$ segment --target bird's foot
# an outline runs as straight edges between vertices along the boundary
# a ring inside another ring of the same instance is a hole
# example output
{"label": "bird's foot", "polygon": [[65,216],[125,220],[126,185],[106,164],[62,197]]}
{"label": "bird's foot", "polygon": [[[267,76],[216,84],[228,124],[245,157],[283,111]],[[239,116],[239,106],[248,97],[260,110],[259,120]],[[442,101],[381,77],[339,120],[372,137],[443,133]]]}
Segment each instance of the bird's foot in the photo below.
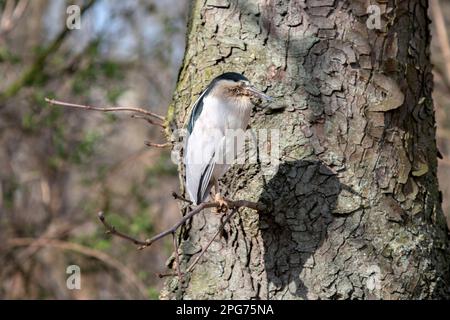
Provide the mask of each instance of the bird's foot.
{"label": "bird's foot", "polygon": [[218,204],[218,206],[214,208],[213,207],[213,212],[219,214],[227,211],[228,209],[228,204],[226,200],[220,193],[216,193],[214,197],[215,202],[219,203]]}

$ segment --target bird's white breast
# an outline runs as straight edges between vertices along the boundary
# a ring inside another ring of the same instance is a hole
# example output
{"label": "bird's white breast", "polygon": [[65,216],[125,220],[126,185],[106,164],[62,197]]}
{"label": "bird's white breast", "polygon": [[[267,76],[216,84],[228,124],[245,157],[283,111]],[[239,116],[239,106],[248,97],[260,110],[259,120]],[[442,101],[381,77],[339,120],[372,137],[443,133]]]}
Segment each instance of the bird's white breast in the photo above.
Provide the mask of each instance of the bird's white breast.
{"label": "bird's white breast", "polygon": [[229,101],[214,97],[208,96],[204,100],[203,110],[197,121],[196,126],[200,129],[218,129],[224,133],[227,129],[240,129],[245,130],[249,122],[251,110],[251,103],[233,103],[233,101]]}

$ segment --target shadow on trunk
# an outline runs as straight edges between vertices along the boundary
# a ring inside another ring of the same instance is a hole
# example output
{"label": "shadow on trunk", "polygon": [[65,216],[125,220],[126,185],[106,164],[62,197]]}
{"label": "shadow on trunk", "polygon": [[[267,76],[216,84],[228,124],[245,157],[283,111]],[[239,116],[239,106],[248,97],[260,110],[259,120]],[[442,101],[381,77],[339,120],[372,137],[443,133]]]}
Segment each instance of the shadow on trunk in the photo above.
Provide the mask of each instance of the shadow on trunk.
{"label": "shadow on trunk", "polygon": [[326,238],[328,233],[328,228],[335,218],[332,213],[336,205],[338,195],[341,189],[341,185],[337,177],[330,169],[320,162],[316,161],[294,161],[281,164],[277,173],[266,185],[260,198],[261,202],[269,206],[270,212],[260,216],[259,225],[264,243],[264,260],[268,283],[267,291],[269,296],[264,298],[271,298],[271,292],[286,292],[287,288],[291,294],[300,298],[307,298],[307,289],[299,278],[301,274],[314,266],[313,254]]}

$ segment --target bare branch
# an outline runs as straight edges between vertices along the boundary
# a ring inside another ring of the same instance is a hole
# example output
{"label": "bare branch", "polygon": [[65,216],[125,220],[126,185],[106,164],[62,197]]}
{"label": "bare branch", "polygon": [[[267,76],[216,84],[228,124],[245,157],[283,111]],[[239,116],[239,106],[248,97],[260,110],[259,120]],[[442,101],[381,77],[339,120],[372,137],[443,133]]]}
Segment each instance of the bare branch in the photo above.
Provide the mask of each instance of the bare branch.
{"label": "bare branch", "polygon": [[159,144],[148,141],[145,141],[145,145],[150,147],[163,148],[167,148],[171,146],[171,143],[168,142],[163,144]]}
{"label": "bare branch", "polygon": [[[141,108],[133,107],[95,107],[87,105],[83,105],[65,102],[47,98],[44,98],[46,102],[52,105],[63,106],[87,110],[93,110],[103,112],[118,112],[125,111],[138,113],[142,114],[159,119],[159,120],[163,121],[166,119],[162,116],[158,115],[154,113]],[[163,125],[161,122],[159,125]]]}
{"label": "bare branch", "polygon": [[[183,279],[183,275],[192,271],[197,263],[203,256],[213,242],[223,229],[228,222],[241,207],[245,207],[259,211],[265,210],[265,206],[261,204],[244,200],[232,201],[225,198],[226,208],[232,209],[232,211],[223,222],[213,237],[184,273],[181,272],[179,248],[176,236],[176,232],[180,226],[181,226],[198,213],[205,209],[214,207],[219,208],[223,207],[223,203],[217,202],[208,202],[202,203],[189,212],[177,223],[172,227],[158,234],[151,238],[144,241],[138,240],[134,238],[116,230],[115,227],[107,223],[102,212],[98,213],[99,218],[110,234],[114,235],[132,242],[137,245],[139,245],[138,249],[143,249],[151,245],[155,242],[170,234],[172,235],[176,262],[176,273],[158,274],[160,278],[168,276],[173,276],[177,275],[179,279],[179,283],[182,283]],[[182,199],[186,201],[190,201],[178,196],[175,192],[171,194],[176,198]]]}
{"label": "bare branch", "polygon": [[116,228],[108,223],[105,218],[103,214],[103,212],[99,212],[98,215],[99,220],[101,221],[107,230],[107,233],[110,234],[117,236],[124,239],[132,242],[135,244],[140,246],[139,249],[143,248],[149,245],[146,241],[142,241],[134,238],[116,230]]}
{"label": "bare branch", "polygon": [[146,239],[147,246],[148,246],[170,234],[174,233],[179,227],[198,213],[207,208],[216,207],[220,206],[219,205],[219,204],[215,202],[210,202],[206,203],[203,203],[198,206],[194,209],[189,212],[177,223],[172,227],[171,228],[166,230],[147,240]]}
{"label": "bare branch", "polygon": [[[170,228],[158,234],[151,238],[144,241],[134,238],[116,230],[116,228],[108,223],[105,218],[102,212],[97,213],[100,220],[107,229],[108,233],[112,234],[129,241],[137,245],[139,245],[138,249],[143,249],[151,245],[155,242],[165,237],[170,234],[174,234],[180,226],[181,226],[194,216],[206,208],[210,208],[214,207],[219,208],[222,204],[218,202],[204,202],[193,209],[180,219],[180,221]],[[265,210],[265,206],[259,203],[252,202],[244,200],[240,200],[236,201],[226,200],[227,207],[231,209],[238,209],[242,207],[246,207],[254,210],[261,211]]]}
{"label": "bare branch", "polygon": [[[230,220],[234,215],[234,214],[238,212],[238,209],[234,209],[230,214],[228,214],[226,218],[222,223],[217,231],[212,238],[202,250],[198,256],[195,259],[189,266],[183,274],[192,272],[196,265],[200,260],[220,233],[222,232],[225,226]],[[163,274],[158,274],[159,279],[160,278],[174,276],[178,275],[179,274],[171,273],[167,273]]]}
{"label": "bare branch", "polygon": [[167,127],[164,124],[157,122],[150,118],[146,116],[134,115],[133,115],[130,117],[137,119],[143,119],[147,121],[149,123],[153,125],[159,126],[164,129]]}
{"label": "bare branch", "polygon": [[175,200],[180,200],[189,204],[193,204],[191,200],[185,198],[179,195],[175,192],[172,192],[172,195]]}

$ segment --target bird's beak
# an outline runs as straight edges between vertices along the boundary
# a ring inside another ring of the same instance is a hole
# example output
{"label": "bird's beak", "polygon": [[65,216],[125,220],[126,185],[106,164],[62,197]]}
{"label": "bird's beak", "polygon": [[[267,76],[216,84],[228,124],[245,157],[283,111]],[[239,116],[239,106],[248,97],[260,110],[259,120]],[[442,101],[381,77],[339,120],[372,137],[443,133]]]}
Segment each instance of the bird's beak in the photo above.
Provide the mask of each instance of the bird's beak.
{"label": "bird's beak", "polygon": [[257,96],[261,98],[269,101],[273,101],[273,98],[260,91],[257,89],[252,85],[248,86],[247,85],[246,89],[251,92]]}

